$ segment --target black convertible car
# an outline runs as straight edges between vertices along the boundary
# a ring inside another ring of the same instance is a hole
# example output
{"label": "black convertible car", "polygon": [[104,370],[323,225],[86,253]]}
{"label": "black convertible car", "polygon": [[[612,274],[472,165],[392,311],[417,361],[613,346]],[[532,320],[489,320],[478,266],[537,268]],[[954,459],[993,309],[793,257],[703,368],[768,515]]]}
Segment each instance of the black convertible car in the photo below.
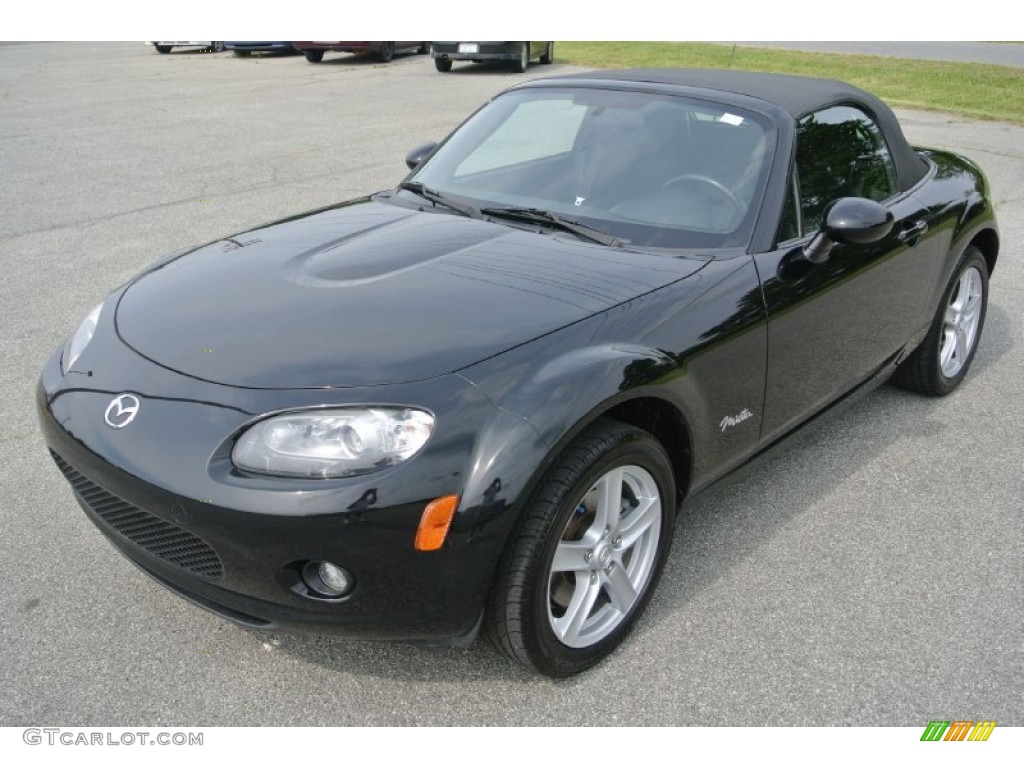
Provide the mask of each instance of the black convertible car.
{"label": "black convertible car", "polygon": [[38,389],[39,415],[48,448],[86,513],[122,553],[160,583],[210,611],[249,626],[460,644],[485,629],[506,653],[550,676],[569,676],[598,662],[624,638],[652,595],[669,550],[679,504],[856,391],[889,378],[927,395],[946,395],[963,380],[979,342],[999,241],[985,179],[964,157],[909,147],[891,111],[878,99],[843,82],[728,71],[638,70],[549,78],[513,87],[484,105],[445,140],[410,152],[411,174],[396,189],[298,216],[165,257],[107,296],[45,365]]}

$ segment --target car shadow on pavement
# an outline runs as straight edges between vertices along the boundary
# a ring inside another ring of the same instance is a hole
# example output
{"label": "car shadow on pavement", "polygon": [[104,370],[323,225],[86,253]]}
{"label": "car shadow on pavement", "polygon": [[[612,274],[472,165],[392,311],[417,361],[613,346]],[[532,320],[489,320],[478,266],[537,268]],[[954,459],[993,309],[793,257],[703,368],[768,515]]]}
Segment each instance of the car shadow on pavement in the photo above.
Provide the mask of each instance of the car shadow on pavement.
{"label": "car shadow on pavement", "polygon": [[175,48],[166,55],[177,57],[187,57],[191,56],[204,57],[215,54],[222,56],[226,54],[230,55],[231,52],[226,50],[220,51],[215,51],[211,48],[183,48],[179,49]]}
{"label": "car shadow on pavement", "polygon": [[351,54],[343,52],[327,51],[324,57],[320,62],[310,63],[310,68],[315,69],[323,67],[350,67],[356,69],[367,67],[383,67],[408,63],[418,61],[429,61],[429,57],[414,53],[396,53],[391,61],[383,62],[374,54]]}
{"label": "car shadow on pavement", "polygon": [[243,632],[265,643],[270,643],[275,651],[293,656],[305,662],[350,675],[364,675],[393,681],[418,682],[488,681],[492,680],[529,682],[541,679],[499,653],[481,634],[470,648],[435,647],[397,642],[377,642],[330,636],[271,635],[242,627]]}
{"label": "car shadow on pavement", "polygon": [[[457,62],[448,73],[443,73],[443,77],[462,76],[502,76],[513,75],[524,78],[537,78],[551,74],[557,74],[557,68],[550,66],[529,66],[525,73],[515,73],[505,61],[476,63],[470,62]],[[437,74],[441,76],[442,72]]]}

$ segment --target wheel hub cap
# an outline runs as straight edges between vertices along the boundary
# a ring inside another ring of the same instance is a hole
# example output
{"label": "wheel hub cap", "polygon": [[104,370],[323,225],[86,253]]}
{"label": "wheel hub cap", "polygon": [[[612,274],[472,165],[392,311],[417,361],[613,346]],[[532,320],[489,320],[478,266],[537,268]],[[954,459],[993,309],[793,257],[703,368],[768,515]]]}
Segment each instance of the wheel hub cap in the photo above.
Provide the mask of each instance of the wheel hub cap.
{"label": "wheel hub cap", "polygon": [[606,569],[612,560],[612,548],[606,544],[601,544],[595,552],[595,557],[592,558],[592,568],[596,570],[599,569]]}
{"label": "wheel hub cap", "polygon": [[663,511],[658,486],[652,475],[641,466],[627,465],[612,469],[601,476],[578,503],[566,524],[550,564],[548,582],[548,616],[550,627],[559,641],[572,648],[585,648],[607,637],[627,618],[648,587],[656,566]]}
{"label": "wheel hub cap", "polygon": [[980,318],[983,299],[983,285],[980,273],[976,267],[970,267],[961,274],[951,294],[944,318],[943,329],[939,340],[941,373],[948,378],[953,378],[963,369],[975,345]]}

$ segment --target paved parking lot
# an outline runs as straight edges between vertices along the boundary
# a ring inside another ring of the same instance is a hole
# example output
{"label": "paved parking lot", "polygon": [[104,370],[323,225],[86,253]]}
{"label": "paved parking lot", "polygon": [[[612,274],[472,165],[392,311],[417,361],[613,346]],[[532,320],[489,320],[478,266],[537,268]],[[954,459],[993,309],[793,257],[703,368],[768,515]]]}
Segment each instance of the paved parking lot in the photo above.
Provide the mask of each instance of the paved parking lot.
{"label": "paved parking lot", "polygon": [[776,455],[689,503],[677,528],[674,550],[657,595],[633,636],[606,664],[560,684],[525,674],[481,641],[468,650],[437,651],[324,638],[273,637],[237,628],[157,587],[114,551],[82,514],[44,449],[35,421],[32,390],[44,359],[97,300],[158,254],[391,185],[404,176],[403,154],[421,141],[441,137],[474,107],[518,79],[571,70],[564,66],[531,67],[526,76],[471,66],[440,76],[425,56],[401,56],[389,65],[337,55],[314,67],[300,57],[235,57],[184,52],[163,56],[137,44],[0,45],[0,392],[0,654],[0,724],[295,725],[515,724],[530,725],[914,725],[934,719],[997,719],[1001,725],[1024,725],[1024,442],[1022,321],[1024,306],[1024,128],[978,124],[936,114],[900,113],[912,141],[964,151],[990,174],[1004,239],[983,339],[970,377],[954,396],[927,400],[885,386]]}

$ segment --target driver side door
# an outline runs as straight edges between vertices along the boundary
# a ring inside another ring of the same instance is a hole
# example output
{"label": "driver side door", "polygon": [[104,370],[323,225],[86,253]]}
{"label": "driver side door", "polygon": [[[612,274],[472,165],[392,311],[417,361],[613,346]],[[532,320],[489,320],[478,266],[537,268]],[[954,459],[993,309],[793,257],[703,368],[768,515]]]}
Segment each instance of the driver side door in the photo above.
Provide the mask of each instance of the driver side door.
{"label": "driver side door", "polygon": [[[927,209],[910,194],[899,190],[896,168],[880,129],[869,115],[857,107],[841,105],[812,114],[800,121],[795,165],[791,171],[789,193],[775,251],[755,255],[768,315],[768,362],[762,443],[778,438],[871,377],[892,361],[926,321],[924,282],[931,273],[938,248]],[[876,243],[862,245],[835,243],[826,262],[817,265],[801,259],[800,252],[819,228],[828,204],[841,197],[863,197],[881,202],[896,219],[891,232]]]}

